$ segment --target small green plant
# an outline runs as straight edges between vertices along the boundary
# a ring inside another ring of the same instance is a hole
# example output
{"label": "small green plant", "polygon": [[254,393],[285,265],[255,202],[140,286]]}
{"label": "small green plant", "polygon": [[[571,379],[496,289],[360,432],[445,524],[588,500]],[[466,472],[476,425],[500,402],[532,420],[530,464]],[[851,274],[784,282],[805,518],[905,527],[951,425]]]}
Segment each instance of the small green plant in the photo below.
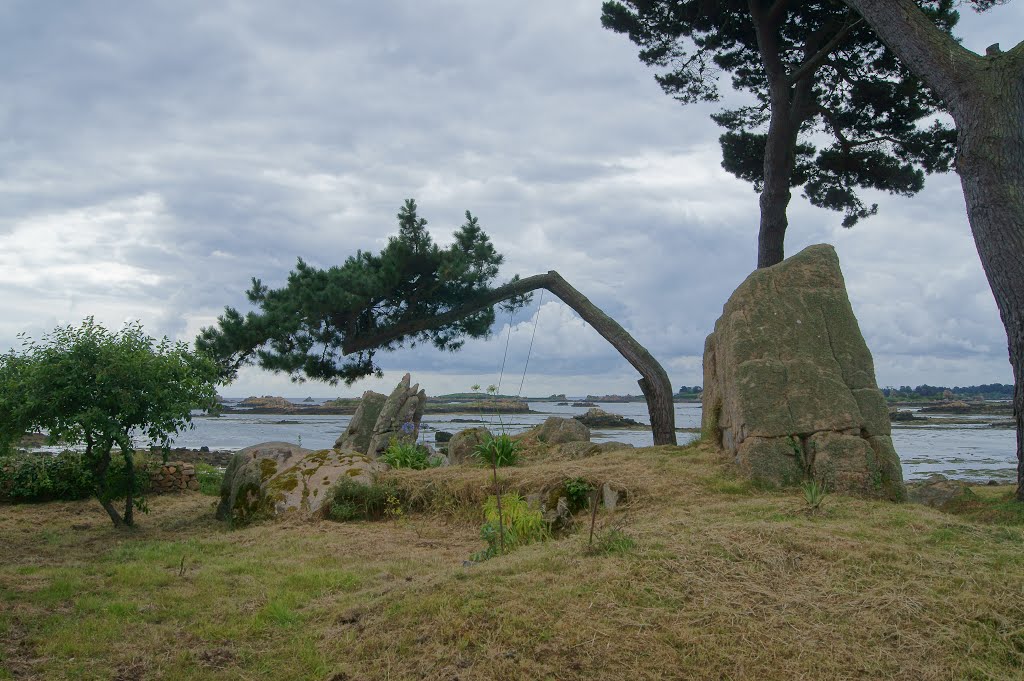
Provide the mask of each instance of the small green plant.
{"label": "small green plant", "polygon": [[478,445],[474,449],[473,456],[482,464],[499,467],[516,465],[519,458],[519,443],[506,434],[502,434],[495,437],[491,437]]}
{"label": "small green plant", "polygon": [[200,493],[212,496],[219,496],[221,486],[224,476],[224,470],[205,463],[197,462],[195,465],[196,476],[200,486]]}
{"label": "small green plant", "polygon": [[388,447],[378,459],[394,468],[406,468],[416,470],[422,470],[439,466],[441,462],[440,457],[434,456],[424,447],[413,443],[401,442],[393,438]]}
{"label": "small green plant", "polygon": [[636,544],[635,540],[620,529],[616,528],[610,528],[598,534],[593,543],[587,548],[587,552],[592,555],[606,554],[607,555],[625,555],[632,551]]}
{"label": "small green plant", "polygon": [[327,518],[341,522],[356,520],[377,520],[387,517],[395,517],[395,507],[401,508],[399,491],[391,485],[383,483],[362,484],[347,478],[342,478],[328,491],[329,503],[326,513]]}
{"label": "small green plant", "polygon": [[384,515],[387,519],[399,521],[404,517],[405,513],[403,506],[399,498],[394,493],[388,493],[385,499]]}
{"label": "small green plant", "polygon": [[472,555],[472,560],[482,561],[501,554],[503,551],[500,540],[503,532],[504,538],[504,551],[538,541],[546,540],[551,535],[548,526],[539,510],[529,508],[527,502],[515,492],[503,494],[500,500],[494,495],[488,497],[483,506],[485,522],[481,528],[481,537],[487,544],[486,548]]}
{"label": "small green plant", "polygon": [[801,489],[808,507],[812,511],[817,510],[827,495],[827,491],[825,485],[818,483],[814,478],[801,483]]}
{"label": "small green plant", "polygon": [[583,478],[576,477],[567,480],[563,483],[563,487],[570,511],[574,513],[588,506],[591,498],[594,487],[590,482]]}

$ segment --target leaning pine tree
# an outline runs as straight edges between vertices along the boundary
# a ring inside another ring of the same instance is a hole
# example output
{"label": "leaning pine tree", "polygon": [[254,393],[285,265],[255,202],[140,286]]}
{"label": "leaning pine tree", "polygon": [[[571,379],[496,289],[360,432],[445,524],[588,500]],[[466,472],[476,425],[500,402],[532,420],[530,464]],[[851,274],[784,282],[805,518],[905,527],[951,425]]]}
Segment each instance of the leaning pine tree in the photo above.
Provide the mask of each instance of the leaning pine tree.
{"label": "leaning pine tree", "polygon": [[[938,104],[933,94],[903,65],[857,14],[838,0],[791,2],[783,0],[625,0],[603,3],[603,26],[626,35],[640,47],[639,58],[646,64],[664,69],[656,78],[665,91],[683,103],[719,100],[718,81],[720,72],[729,72],[733,88],[753,95],[753,103],[714,114],[712,118],[727,131],[720,138],[724,168],[760,191],[760,224],[758,240],[758,267],[772,266],[783,259],[791,189],[799,186],[812,205],[844,212],[843,226],[849,227],[877,211],[877,205],[866,205],[857,194],[863,188],[910,196],[923,189],[924,174],[950,170],[955,134],[948,126],[932,120]],[[919,0],[919,4],[939,30],[947,33],[958,19],[951,0]]]}
{"label": "leaning pine tree", "polygon": [[312,379],[350,384],[367,375],[381,375],[374,353],[427,342],[442,350],[457,351],[468,338],[486,337],[495,321],[495,305],[514,310],[528,304],[530,292],[545,288],[566,303],[617,349],[643,377],[638,381],[647,401],[655,444],[676,444],[672,390],[667,374],[657,360],[614,320],[605,314],[554,271],[512,280],[500,286],[492,286],[503,259],[469,211],[452,244],[444,249],[433,242],[413,200],[407,200],[398,214],[399,232],[378,255],[360,251],[339,266],[319,270],[300,260],[283,288],[270,289],[255,277],[247,296],[259,310],[244,314],[228,306],[215,327],[205,328],[196,341],[197,347],[219,360],[226,379],[231,379],[242,365],[251,364],[291,375],[294,380]]}

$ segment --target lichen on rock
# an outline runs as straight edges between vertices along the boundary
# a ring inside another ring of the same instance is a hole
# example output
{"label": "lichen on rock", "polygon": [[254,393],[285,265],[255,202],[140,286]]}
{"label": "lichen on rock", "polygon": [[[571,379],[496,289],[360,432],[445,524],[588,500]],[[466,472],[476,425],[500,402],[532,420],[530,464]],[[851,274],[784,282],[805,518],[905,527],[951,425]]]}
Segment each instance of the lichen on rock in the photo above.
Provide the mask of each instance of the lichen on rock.
{"label": "lichen on rock", "polygon": [[376,473],[388,467],[358,452],[329,449],[313,451],[284,442],[273,442],[257,445],[241,450],[234,455],[226,471],[221,490],[221,500],[216,516],[235,525],[245,524],[259,518],[279,515],[290,512],[316,513],[330,496],[326,491],[338,480],[343,477],[365,484],[372,483]]}

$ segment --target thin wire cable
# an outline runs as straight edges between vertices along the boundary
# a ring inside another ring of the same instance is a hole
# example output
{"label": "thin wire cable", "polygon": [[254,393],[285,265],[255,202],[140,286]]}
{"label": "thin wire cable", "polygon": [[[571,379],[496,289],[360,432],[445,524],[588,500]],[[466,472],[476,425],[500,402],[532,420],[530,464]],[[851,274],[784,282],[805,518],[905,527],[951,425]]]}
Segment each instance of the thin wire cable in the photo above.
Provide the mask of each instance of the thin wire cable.
{"label": "thin wire cable", "polygon": [[506,363],[511,335],[514,315],[514,311],[510,310],[509,328],[506,340],[506,345],[499,375],[499,380],[497,384],[497,394],[500,394],[501,385],[503,378],[503,374]]}
{"label": "thin wire cable", "polygon": [[[503,359],[499,375],[499,380],[496,387],[495,396],[495,401],[500,394],[500,389],[503,378],[504,369],[506,364],[513,324],[514,316],[514,310],[510,309],[509,327]],[[503,421],[496,407],[495,413],[488,421],[488,425],[493,425],[495,415],[503,432],[505,430]]]}
{"label": "thin wire cable", "polygon": [[533,330],[521,381],[517,394],[517,398],[521,396],[530,359],[539,320],[539,315],[542,308],[543,299],[545,290],[541,288],[541,294],[539,298],[538,309],[535,318],[534,328]]}

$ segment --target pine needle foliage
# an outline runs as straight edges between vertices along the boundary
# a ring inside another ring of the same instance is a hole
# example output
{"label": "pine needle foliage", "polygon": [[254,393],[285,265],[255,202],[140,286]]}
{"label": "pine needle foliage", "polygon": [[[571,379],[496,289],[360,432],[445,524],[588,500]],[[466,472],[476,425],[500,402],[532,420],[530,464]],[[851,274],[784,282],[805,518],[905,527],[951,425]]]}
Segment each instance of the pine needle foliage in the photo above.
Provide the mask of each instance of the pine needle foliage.
{"label": "pine needle foliage", "polygon": [[[877,212],[877,204],[866,205],[857,194],[863,188],[910,196],[923,189],[924,174],[951,170],[956,131],[933,117],[940,105],[934,95],[894,57],[863,20],[839,0],[792,3],[763,0],[707,1],[627,0],[603,3],[602,25],[627,36],[639,47],[640,61],[661,70],[655,77],[665,92],[685,104],[720,100],[719,76],[728,73],[733,88],[753,96],[749,105],[723,109],[711,117],[727,131],[720,137],[724,168],[759,191],[764,190],[766,146],[787,150],[769,160],[814,205],[844,213],[843,225],[848,227]],[[921,0],[920,5],[945,32],[959,21],[953,0]]]}
{"label": "pine needle foliage", "polygon": [[[225,378],[232,379],[242,365],[254,364],[271,371],[289,374],[293,380],[317,379],[333,384],[343,380],[348,386],[362,377],[382,374],[375,361],[375,353],[428,342],[442,350],[457,351],[468,338],[486,337],[496,318],[492,305],[447,324],[426,330],[418,330],[417,324],[463,307],[490,291],[503,261],[476,218],[466,210],[464,224],[455,232],[453,243],[443,249],[433,241],[413,199],[407,199],[397,215],[399,229],[379,254],[359,250],[341,265],[322,270],[299,259],[284,287],[272,289],[255,277],[246,296],[258,310],[245,313],[228,306],[216,326],[203,329],[195,344],[218,360]],[[382,331],[407,328],[411,331],[390,336],[373,348],[347,353],[346,344]],[[515,296],[501,305],[515,309],[528,303],[529,296]]]}

